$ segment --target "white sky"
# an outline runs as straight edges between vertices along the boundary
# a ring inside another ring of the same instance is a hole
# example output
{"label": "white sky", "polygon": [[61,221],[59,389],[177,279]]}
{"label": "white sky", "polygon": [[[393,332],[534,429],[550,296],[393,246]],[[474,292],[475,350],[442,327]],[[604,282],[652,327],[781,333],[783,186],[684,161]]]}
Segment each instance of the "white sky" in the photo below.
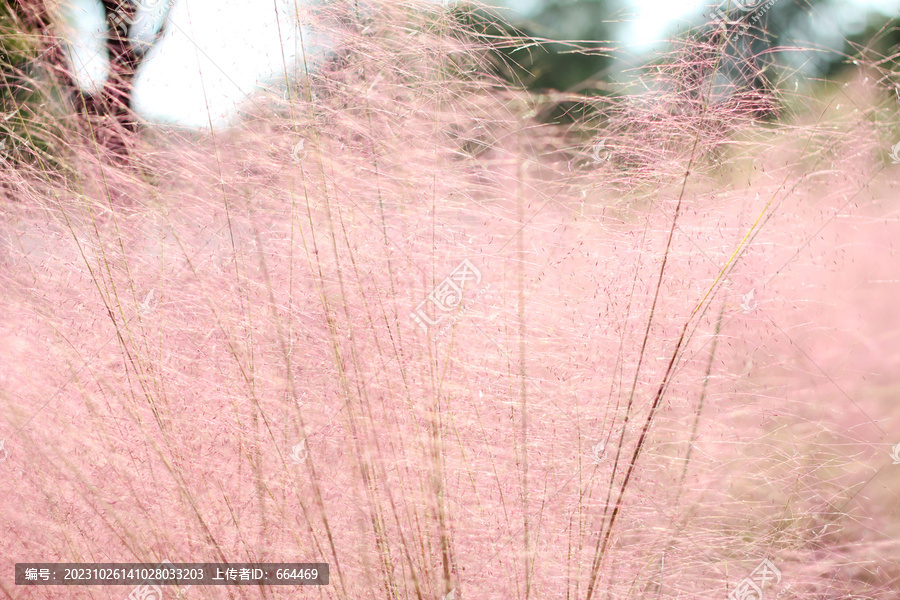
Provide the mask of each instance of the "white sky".
{"label": "white sky", "polygon": [[[150,121],[175,123],[189,127],[204,128],[224,126],[239,103],[263,81],[283,74],[285,64],[295,64],[294,58],[300,56],[300,30],[293,12],[294,0],[175,0],[170,16],[170,29],[164,40],[153,48],[136,81],[135,109]],[[649,52],[675,22],[692,19],[705,7],[712,4],[712,0],[633,0],[626,36],[631,53]],[[75,25],[69,33],[70,47],[82,86],[99,85],[105,76],[107,59],[101,42],[102,16],[99,0],[69,0],[70,17]],[[143,5],[134,29],[152,28],[155,14],[161,14],[166,0],[139,0]],[[303,28],[302,36],[312,60],[326,53],[330,40]],[[900,0],[846,0],[852,4],[877,7],[890,14],[900,8]],[[515,7],[526,16],[539,0],[496,0],[497,4]]]}
{"label": "white sky", "polygon": [[[292,0],[176,0],[170,13],[169,30],[163,40],[153,48],[138,74],[135,84],[135,110],[152,121],[176,123],[190,127],[207,128],[212,120],[214,126],[224,125],[236,106],[265,79],[284,74],[284,65],[296,64],[295,57],[301,56],[300,31],[291,13]],[[102,10],[97,0],[73,0],[69,10],[80,26],[70,31],[71,47],[80,84],[87,89],[96,89],[105,78],[108,59],[102,45]],[[141,8],[134,29],[140,32],[143,24],[153,25],[153,14]],[[303,34],[306,47],[327,42],[304,29]],[[164,9],[165,0],[144,0],[159,5],[159,13]]]}

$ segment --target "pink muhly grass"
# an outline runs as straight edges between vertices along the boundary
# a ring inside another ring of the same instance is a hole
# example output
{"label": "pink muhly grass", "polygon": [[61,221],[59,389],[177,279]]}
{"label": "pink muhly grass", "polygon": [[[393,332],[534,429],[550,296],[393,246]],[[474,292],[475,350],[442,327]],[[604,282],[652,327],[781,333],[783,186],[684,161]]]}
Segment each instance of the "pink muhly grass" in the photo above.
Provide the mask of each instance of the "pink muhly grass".
{"label": "pink muhly grass", "polygon": [[[439,7],[382,2],[327,10],[321,19],[342,24],[340,55],[297,83],[288,102],[278,91],[251,97],[238,125],[211,136],[152,128],[133,140],[133,164],[111,164],[85,124],[74,124],[71,182],[4,170],[0,315],[1,438],[5,440],[2,557],[14,562],[329,562],[329,587],[192,587],[186,598],[295,597],[302,593],[328,598],[724,598],[766,556],[781,569],[780,597],[896,597],[900,563],[895,508],[900,479],[888,456],[896,431],[897,318],[890,301],[900,279],[891,244],[897,231],[895,169],[884,157],[897,100],[875,64],[862,68],[837,89],[717,98],[711,94],[716,42],[684,42],[660,59],[662,67],[635,71],[628,99],[595,99],[590,119],[566,125],[537,122],[538,99],[487,75],[487,41],[469,36]],[[410,315],[466,259],[481,278],[467,282],[458,313],[423,332]],[[125,598],[128,587],[16,588],[7,569],[0,582],[7,597]],[[752,118],[753,107],[777,103],[788,108],[771,123]]]}

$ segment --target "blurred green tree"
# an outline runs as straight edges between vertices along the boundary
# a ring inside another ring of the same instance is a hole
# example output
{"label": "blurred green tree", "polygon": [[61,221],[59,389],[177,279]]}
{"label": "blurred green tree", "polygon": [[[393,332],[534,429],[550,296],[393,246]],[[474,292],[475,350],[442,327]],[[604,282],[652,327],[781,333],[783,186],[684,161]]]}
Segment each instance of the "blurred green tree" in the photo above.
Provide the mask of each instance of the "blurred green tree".
{"label": "blurred green tree", "polygon": [[56,164],[56,153],[54,149],[60,138],[62,112],[60,108],[61,92],[55,82],[59,74],[64,72],[64,54],[60,45],[51,34],[54,24],[48,7],[43,0],[16,0],[0,3],[0,163],[13,163],[32,162],[40,166]]}
{"label": "blurred green tree", "polygon": [[588,85],[612,63],[613,50],[621,45],[625,2],[621,0],[550,0],[542,3],[542,8],[538,14],[519,25],[523,32],[529,36],[546,41],[537,46],[528,68],[529,76],[525,83],[532,89],[570,90]]}
{"label": "blurred green tree", "polygon": [[[534,92],[557,92],[587,95],[604,93],[603,77],[613,63],[614,52],[620,44],[622,13],[626,4],[625,0],[546,0],[534,17],[524,21],[510,22],[494,13],[478,10],[467,10],[460,13],[462,24],[493,48],[491,58],[496,74],[509,82]],[[546,120],[573,119],[583,115],[584,104],[577,100],[567,100],[556,95],[550,102],[551,108],[540,117]]]}
{"label": "blurred green tree", "polygon": [[461,18],[467,27],[481,36],[484,41],[493,42],[498,73],[510,81],[532,90],[554,89],[565,90],[587,81],[610,64],[619,22],[613,17],[622,8],[623,0],[553,0],[543,3],[539,14],[526,21],[511,22],[494,13],[478,10],[461,12]]}
{"label": "blurred green tree", "polygon": [[[832,80],[845,70],[863,62],[879,61],[896,54],[898,37],[897,21],[866,6],[822,0],[731,0],[731,4],[724,0],[719,6],[718,16],[725,18],[724,22],[714,19],[705,26],[711,34],[710,42],[721,49],[717,75],[729,84],[732,90],[748,90],[762,97],[774,98],[774,91],[785,76],[790,74]],[[769,105],[758,116],[773,115],[776,107]]]}
{"label": "blurred green tree", "polygon": [[[691,28],[672,32],[672,38],[692,38],[700,55],[704,44],[722,55],[716,60],[706,60],[709,56],[699,56],[695,62],[696,82],[707,80],[712,74],[698,71],[717,69],[716,77],[724,83],[722,94],[753,92],[758,100],[771,95],[785,69],[814,61],[820,76],[830,78],[851,64],[854,55],[896,54],[897,22],[864,6],[820,0],[722,0],[718,5],[711,1]],[[627,8],[635,3],[624,0],[542,0],[534,16],[526,20],[508,22],[495,15],[480,11],[462,13],[468,26],[488,40],[498,40],[494,50],[494,64],[499,75],[530,90],[564,92],[573,96],[556,95],[551,108],[541,113],[544,118],[552,120],[582,116],[585,109],[576,96],[609,95],[612,88],[609,75],[623,64],[616,62],[625,56],[623,34]],[[850,32],[844,27],[849,16],[867,19],[865,30]],[[774,107],[763,102],[750,108],[760,117],[774,115]],[[723,23],[714,21],[712,14],[716,5],[727,20]],[[654,58],[646,57],[648,64],[654,63]],[[870,45],[877,35],[877,46]]]}

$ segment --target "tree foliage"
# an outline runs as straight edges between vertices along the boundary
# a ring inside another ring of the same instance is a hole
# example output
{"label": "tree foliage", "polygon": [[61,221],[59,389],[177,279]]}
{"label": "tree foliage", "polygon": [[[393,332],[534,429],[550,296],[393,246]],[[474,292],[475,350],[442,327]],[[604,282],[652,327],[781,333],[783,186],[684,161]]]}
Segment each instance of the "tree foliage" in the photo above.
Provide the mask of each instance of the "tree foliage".
{"label": "tree foliage", "polygon": [[17,0],[0,4],[0,114],[0,164],[20,164],[26,161],[44,167],[56,163],[65,111],[64,95],[59,85],[59,75],[65,71],[63,52],[53,33],[54,25],[50,6],[41,0]]}
{"label": "tree foliage", "polygon": [[[677,45],[687,40],[696,48],[715,48],[718,53],[716,61],[696,56],[697,69],[717,72],[696,73],[700,81],[714,77],[723,85],[722,94],[754,94],[757,98],[772,97],[786,71],[814,64],[817,77],[834,78],[842,70],[853,65],[854,57],[864,56],[876,60],[896,54],[898,35],[897,21],[861,6],[838,5],[827,0],[722,0],[720,10],[728,17],[724,23],[710,19],[712,3],[691,28],[671,33]],[[612,94],[611,74],[616,67],[616,59],[625,55],[623,24],[627,21],[626,8],[630,5],[623,0],[546,0],[531,19],[512,22],[480,11],[464,13],[467,24],[481,36],[504,41],[494,49],[498,74],[533,91],[565,92],[543,116],[551,120],[582,115],[585,109],[576,98]],[[848,31],[839,15],[866,16],[866,27],[858,31]],[[772,115],[774,107],[764,102],[752,108],[758,117]]]}
{"label": "tree foliage", "polygon": [[624,0],[552,0],[543,4],[541,10],[530,20],[512,23],[494,14],[482,11],[466,12],[463,17],[466,25],[488,40],[502,40],[502,45],[495,45],[497,72],[510,82],[519,84],[533,91],[583,89],[612,63],[612,52],[619,43],[619,23],[616,17],[623,10]]}

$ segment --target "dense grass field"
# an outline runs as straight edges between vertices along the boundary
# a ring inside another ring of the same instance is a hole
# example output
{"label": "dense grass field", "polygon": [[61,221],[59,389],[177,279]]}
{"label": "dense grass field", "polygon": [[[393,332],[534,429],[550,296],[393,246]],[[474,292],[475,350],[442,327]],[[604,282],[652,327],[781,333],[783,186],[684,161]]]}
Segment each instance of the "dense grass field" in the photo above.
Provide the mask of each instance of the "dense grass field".
{"label": "dense grass field", "polygon": [[[13,585],[14,562],[325,562],[331,583],[322,587],[180,587],[183,598],[391,598],[502,599],[751,598],[749,580],[769,599],[900,599],[900,316],[894,303],[900,295],[900,196],[896,90],[875,65],[862,65],[831,85],[783,80],[778,118],[759,122],[732,101],[687,100],[647,69],[635,102],[597,98],[593,127],[537,121],[538,99],[483,74],[484,47],[460,37],[442,9],[387,3],[370,15],[367,33],[344,35],[341,59],[329,62],[290,93],[260,91],[233,128],[209,136],[148,125],[134,137],[130,164],[109,161],[89,125],[70,135],[65,178],[6,162],[0,176],[0,490],[0,590],[7,598],[127,598],[129,587],[33,587]],[[689,49],[663,58],[690,65]]]}

